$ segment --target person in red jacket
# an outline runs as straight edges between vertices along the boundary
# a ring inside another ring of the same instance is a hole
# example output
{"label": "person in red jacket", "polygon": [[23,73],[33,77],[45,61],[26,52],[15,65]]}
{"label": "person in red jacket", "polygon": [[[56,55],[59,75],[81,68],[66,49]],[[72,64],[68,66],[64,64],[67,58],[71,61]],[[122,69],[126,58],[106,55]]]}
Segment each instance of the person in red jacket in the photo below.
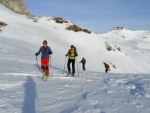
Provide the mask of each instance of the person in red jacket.
{"label": "person in red jacket", "polygon": [[109,73],[107,72],[111,70],[108,68],[110,68],[108,64],[104,62],[103,63],[105,68],[105,72],[107,73]]}
{"label": "person in red jacket", "polygon": [[52,52],[51,48],[47,45],[47,41],[45,40],[43,41],[43,45],[44,46],[40,47],[39,51],[34,55],[38,56],[41,52],[41,67],[43,71],[44,75],[46,75],[46,78],[48,78],[49,74],[49,57],[52,53]]}

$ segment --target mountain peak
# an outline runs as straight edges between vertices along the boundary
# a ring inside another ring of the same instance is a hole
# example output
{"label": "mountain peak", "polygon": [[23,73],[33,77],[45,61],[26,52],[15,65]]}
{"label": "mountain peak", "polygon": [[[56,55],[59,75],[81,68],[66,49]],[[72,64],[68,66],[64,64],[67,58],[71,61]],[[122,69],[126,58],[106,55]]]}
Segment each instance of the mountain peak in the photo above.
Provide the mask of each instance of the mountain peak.
{"label": "mountain peak", "polygon": [[120,30],[118,31],[123,30],[126,28],[122,27],[116,27],[112,30]]}
{"label": "mountain peak", "polygon": [[17,13],[24,15],[31,16],[31,14],[28,10],[26,4],[25,5],[24,0],[0,0],[0,3],[11,10]]}

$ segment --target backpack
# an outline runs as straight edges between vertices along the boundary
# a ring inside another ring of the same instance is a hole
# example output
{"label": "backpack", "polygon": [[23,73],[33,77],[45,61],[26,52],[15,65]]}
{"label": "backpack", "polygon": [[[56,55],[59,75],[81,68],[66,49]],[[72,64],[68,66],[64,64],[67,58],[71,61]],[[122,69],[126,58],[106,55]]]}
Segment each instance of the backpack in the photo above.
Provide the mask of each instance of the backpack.
{"label": "backpack", "polygon": [[74,47],[75,55],[76,56],[78,56],[76,47]]}

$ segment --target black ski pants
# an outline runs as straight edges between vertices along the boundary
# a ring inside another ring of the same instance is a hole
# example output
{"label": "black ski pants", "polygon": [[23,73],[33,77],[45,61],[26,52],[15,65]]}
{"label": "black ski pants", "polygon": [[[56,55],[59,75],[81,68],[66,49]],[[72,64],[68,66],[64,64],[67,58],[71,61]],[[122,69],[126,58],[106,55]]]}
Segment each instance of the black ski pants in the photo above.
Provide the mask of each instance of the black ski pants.
{"label": "black ski pants", "polygon": [[71,70],[70,69],[70,65],[72,62],[72,74],[76,73],[75,72],[75,59],[68,59],[67,68],[68,66],[68,71],[69,75]]}
{"label": "black ski pants", "polygon": [[83,70],[87,70],[85,68],[85,63],[82,63],[82,66]]}

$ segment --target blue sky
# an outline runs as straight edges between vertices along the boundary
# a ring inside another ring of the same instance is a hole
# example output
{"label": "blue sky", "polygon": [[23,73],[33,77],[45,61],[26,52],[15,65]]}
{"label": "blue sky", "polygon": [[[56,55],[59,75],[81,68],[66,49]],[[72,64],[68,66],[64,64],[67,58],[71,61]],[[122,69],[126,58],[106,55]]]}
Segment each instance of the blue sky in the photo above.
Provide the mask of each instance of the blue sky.
{"label": "blue sky", "polygon": [[84,27],[90,30],[98,33],[99,32],[106,32],[117,26],[121,26],[132,30],[150,30],[150,0],[24,0],[28,7],[31,13],[38,16],[58,16],[69,20],[72,21],[78,25],[82,27]]}

